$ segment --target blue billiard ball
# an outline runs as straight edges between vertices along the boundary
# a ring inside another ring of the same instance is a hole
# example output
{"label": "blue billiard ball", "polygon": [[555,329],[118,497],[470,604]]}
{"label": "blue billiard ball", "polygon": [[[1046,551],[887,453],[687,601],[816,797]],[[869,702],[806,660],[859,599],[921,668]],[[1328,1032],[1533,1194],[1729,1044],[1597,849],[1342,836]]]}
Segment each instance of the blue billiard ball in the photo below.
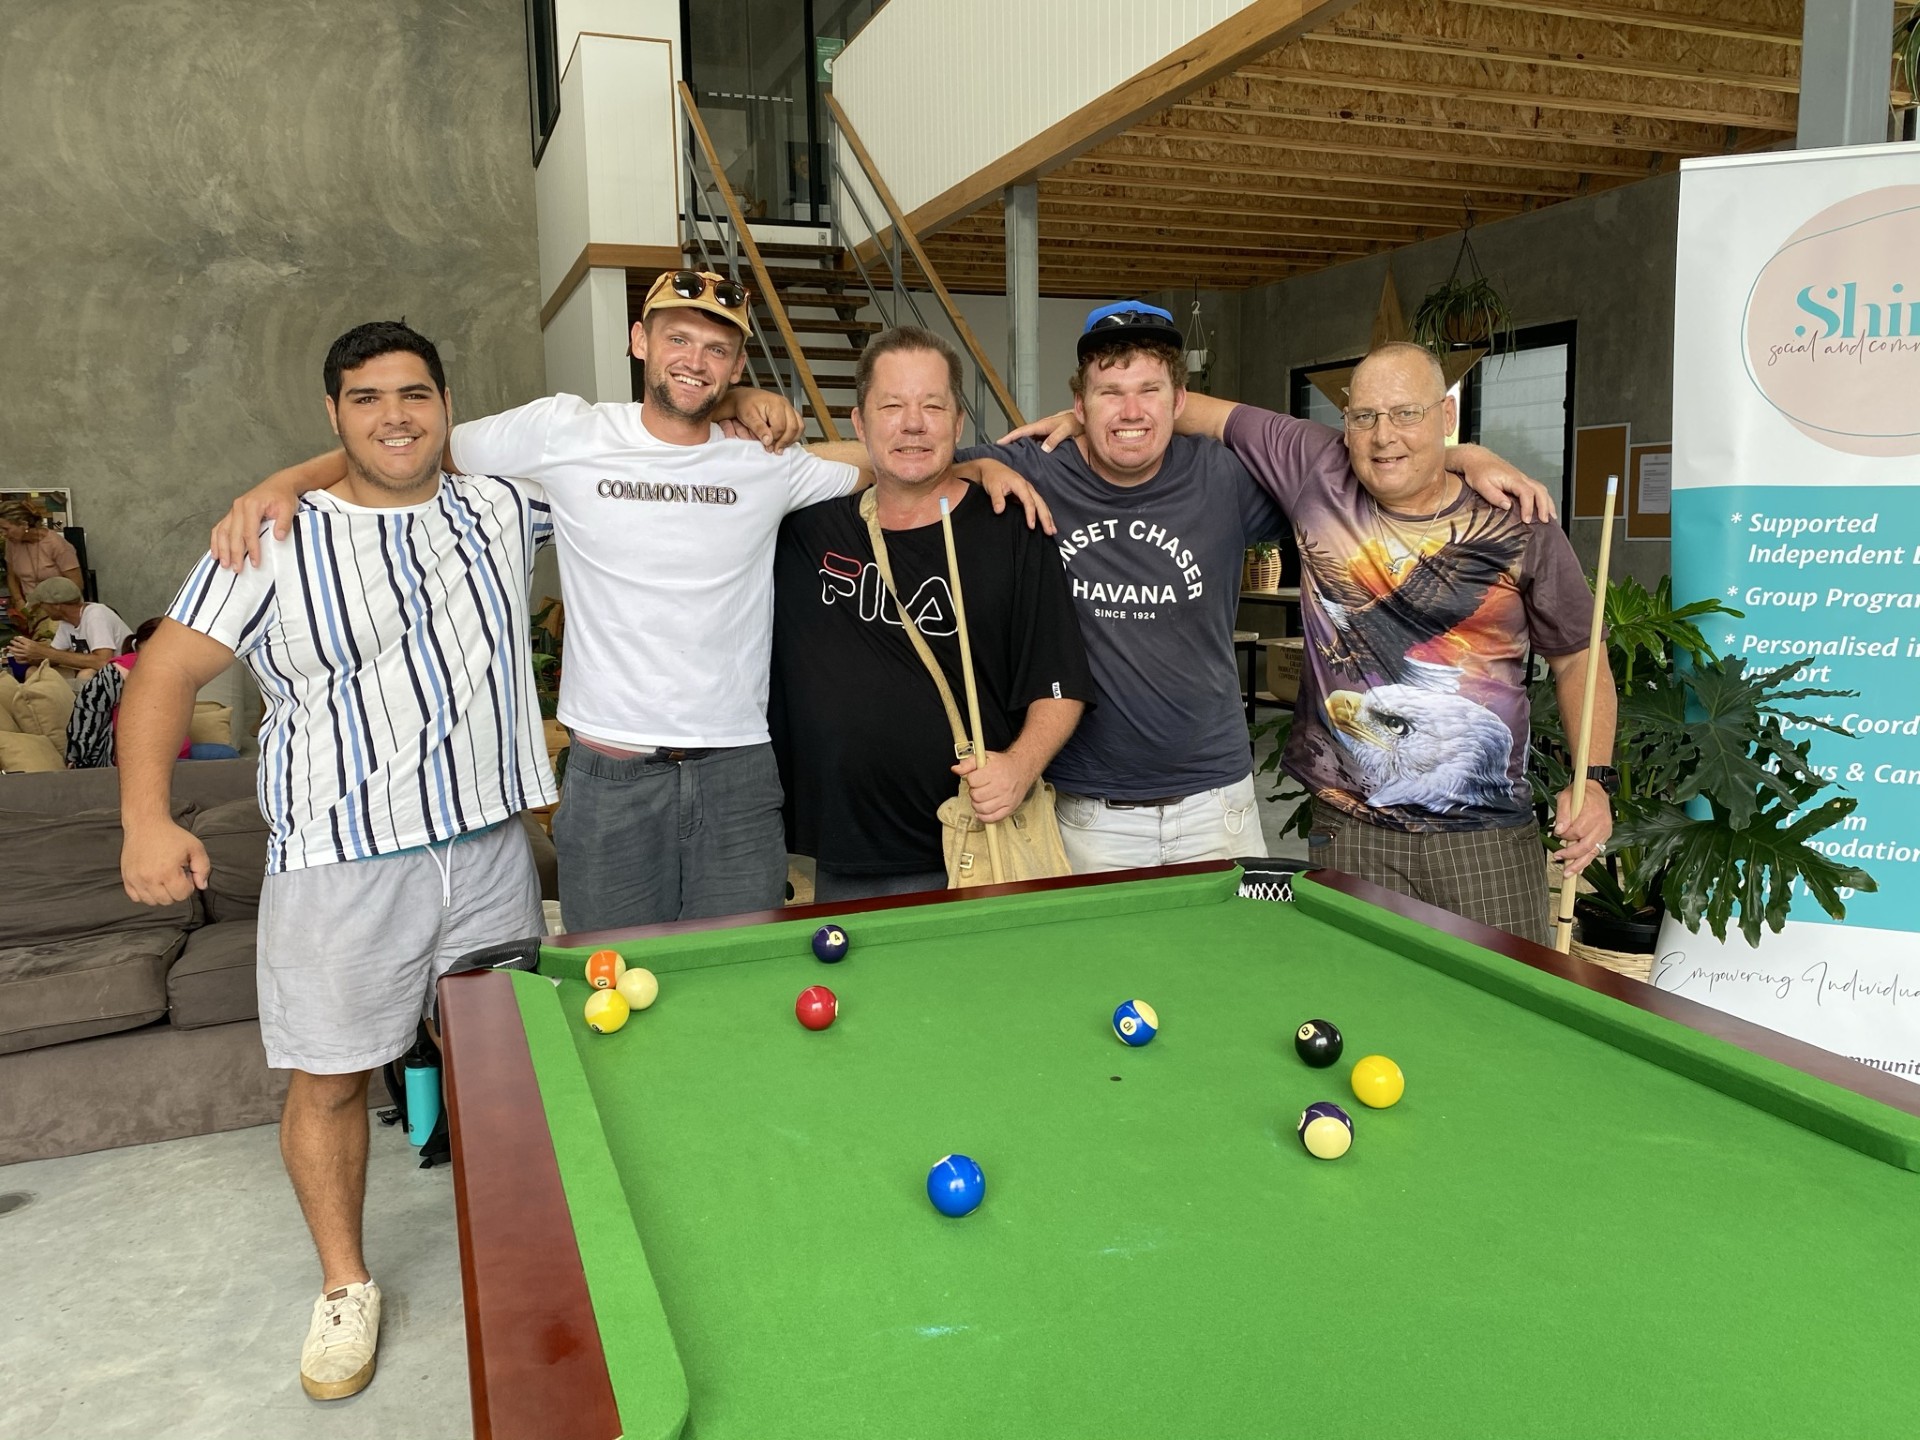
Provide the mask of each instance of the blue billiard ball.
{"label": "blue billiard ball", "polygon": [[849,946],[848,936],[840,926],[828,924],[818,928],[812,939],[812,950],[818,959],[827,963],[836,963],[846,956]]}
{"label": "blue billiard ball", "polygon": [[1331,1102],[1315,1102],[1307,1107],[1300,1117],[1297,1132],[1303,1146],[1315,1157],[1327,1160],[1336,1159],[1345,1154],[1352,1144],[1353,1125],[1349,1116],[1337,1105]]}
{"label": "blue billiard ball", "polygon": [[985,1180],[981,1167],[968,1156],[951,1154],[934,1163],[927,1177],[927,1190],[930,1201],[942,1214],[953,1217],[963,1216],[978,1208],[984,1198]]}
{"label": "blue billiard ball", "polygon": [[1116,1036],[1124,1043],[1132,1047],[1144,1046],[1153,1039],[1158,1029],[1157,1015],[1151,1006],[1142,1000],[1130,999],[1117,1007],[1113,1015],[1112,1025]]}

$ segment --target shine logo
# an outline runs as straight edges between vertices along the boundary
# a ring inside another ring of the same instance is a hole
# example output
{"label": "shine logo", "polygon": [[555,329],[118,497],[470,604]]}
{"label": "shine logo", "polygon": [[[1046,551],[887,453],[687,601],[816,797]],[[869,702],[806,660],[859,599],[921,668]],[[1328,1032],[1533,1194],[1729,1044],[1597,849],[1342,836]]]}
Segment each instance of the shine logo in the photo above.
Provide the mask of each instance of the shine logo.
{"label": "shine logo", "polygon": [[1857,456],[1900,457],[1920,454],[1920,186],[1897,186],[1857,194],[1809,219],[1768,260],[1750,290],[1743,320],[1747,374],[1767,401],[1801,432],[1827,448]]}

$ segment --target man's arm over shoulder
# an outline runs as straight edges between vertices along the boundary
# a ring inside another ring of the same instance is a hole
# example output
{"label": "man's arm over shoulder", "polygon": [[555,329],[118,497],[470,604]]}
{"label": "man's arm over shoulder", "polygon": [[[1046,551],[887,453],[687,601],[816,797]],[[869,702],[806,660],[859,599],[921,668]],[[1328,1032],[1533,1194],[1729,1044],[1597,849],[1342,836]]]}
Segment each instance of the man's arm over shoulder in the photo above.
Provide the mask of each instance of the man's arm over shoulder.
{"label": "man's arm over shoulder", "polygon": [[447,460],[449,469],[462,473],[542,479],[553,465],[575,458],[568,445],[580,428],[593,422],[594,406],[577,395],[562,394],[537,400],[500,413],[454,425],[449,436]]}

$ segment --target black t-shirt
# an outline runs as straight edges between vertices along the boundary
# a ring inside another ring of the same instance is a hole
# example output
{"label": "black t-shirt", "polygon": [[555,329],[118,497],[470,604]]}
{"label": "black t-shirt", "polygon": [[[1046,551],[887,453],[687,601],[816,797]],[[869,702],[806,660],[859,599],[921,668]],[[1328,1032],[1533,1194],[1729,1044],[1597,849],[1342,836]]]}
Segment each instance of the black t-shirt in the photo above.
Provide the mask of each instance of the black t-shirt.
{"label": "black t-shirt", "polygon": [[[958,790],[952,735],[937,689],[907,636],[879,574],[856,495],[807,507],[786,517],[778,540],[770,725],[785,788],[789,847],[837,871],[874,875],[933,870],[943,865],[937,807]],[[971,486],[952,514],[986,747],[1003,751],[1020,734],[1029,702],[1047,697],[1092,701],[1095,691],[1058,554],[1044,532],[1030,531],[1018,505],[996,516],[989,500]],[[898,592],[940,664],[967,723],[965,691],[940,524],[885,535]]]}
{"label": "black t-shirt", "polygon": [[959,459],[994,458],[1020,472],[1051,507],[1101,704],[1082,721],[1046,774],[1062,791],[1122,801],[1192,794],[1233,784],[1251,772],[1252,757],[1232,639],[1245,548],[1284,533],[1285,518],[1231,450],[1211,440],[1175,435],[1155,476],[1136,486],[1116,486],[1098,476],[1073,442],[1044,453],[1037,440],[963,450]]}

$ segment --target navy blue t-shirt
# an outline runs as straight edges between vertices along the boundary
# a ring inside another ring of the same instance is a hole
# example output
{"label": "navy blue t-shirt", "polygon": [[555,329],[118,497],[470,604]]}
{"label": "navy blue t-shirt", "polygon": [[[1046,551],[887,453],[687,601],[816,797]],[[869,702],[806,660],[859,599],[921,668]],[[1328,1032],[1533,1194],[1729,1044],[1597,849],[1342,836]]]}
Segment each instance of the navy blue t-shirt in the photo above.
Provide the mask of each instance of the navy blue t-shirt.
{"label": "navy blue t-shirt", "polygon": [[1053,511],[1062,555],[1099,699],[1047,771],[1047,779],[1066,792],[1124,801],[1193,794],[1235,783],[1249,774],[1252,758],[1232,640],[1245,548],[1285,533],[1285,517],[1231,451],[1211,440],[1175,435],[1155,477],[1134,487],[1114,485],[1098,476],[1072,441],[1045,453],[1037,440],[963,449],[957,459],[992,458],[1010,466],[1036,488]]}

